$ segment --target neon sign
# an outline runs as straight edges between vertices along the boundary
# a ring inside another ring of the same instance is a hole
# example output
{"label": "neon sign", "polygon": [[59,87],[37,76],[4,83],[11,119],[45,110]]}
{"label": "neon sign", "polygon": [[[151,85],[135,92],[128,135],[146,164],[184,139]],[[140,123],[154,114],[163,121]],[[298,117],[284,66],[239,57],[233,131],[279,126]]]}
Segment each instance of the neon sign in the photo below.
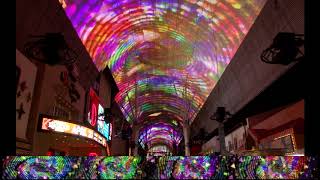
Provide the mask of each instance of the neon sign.
{"label": "neon sign", "polygon": [[77,135],[85,137],[93,140],[97,142],[105,147],[107,146],[106,141],[107,140],[98,133],[93,130],[83,126],[72,123],[52,119],[48,118],[43,118],[42,121],[41,129],[44,130],[58,132],[64,132],[62,133]]}
{"label": "neon sign", "polygon": [[92,126],[96,126],[97,121],[98,117],[98,109],[99,99],[97,95],[96,94],[93,89],[90,89],[89,95],[90,99],[88,117],[88,121]]}

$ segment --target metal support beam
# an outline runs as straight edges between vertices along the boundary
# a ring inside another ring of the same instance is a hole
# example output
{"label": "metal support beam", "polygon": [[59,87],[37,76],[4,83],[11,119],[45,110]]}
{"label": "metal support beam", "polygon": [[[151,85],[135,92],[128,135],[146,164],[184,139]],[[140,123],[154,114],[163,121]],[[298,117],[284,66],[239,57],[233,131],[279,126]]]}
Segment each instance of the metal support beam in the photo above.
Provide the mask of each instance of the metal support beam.
{"label": "metal support beam", "polygon": [[186,121],[183,126],[183,130],[185,143],[185,156],[190,156],[190,146],[189,142],[190,134],[190,126],[188,122],[189,121]]}
{"label": "metal support beam", "polygon": [[226,147],[225,142],[225,138],[224,127],[223,123],[221,123],[219,122],[218,132],[219,134],[220,149],[221,155],[227,155]]}

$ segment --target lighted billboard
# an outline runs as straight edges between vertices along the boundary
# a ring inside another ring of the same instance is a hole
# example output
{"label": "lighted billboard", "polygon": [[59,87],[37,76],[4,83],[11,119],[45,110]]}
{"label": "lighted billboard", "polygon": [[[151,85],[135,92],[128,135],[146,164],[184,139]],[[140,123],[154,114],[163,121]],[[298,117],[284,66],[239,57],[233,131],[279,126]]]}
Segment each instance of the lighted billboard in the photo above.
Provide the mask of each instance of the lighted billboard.
{"label": "lighted billboard", "polygon": [[49,118],[42,118],[42,120],[41,129],[44,130],[64,133],[69,134],[82,136],[93,140],[97,142],[105,147],[107,146],[106,141],[106,139],[98,133],[91,129],[84,126],[59,120],[57,120]]}

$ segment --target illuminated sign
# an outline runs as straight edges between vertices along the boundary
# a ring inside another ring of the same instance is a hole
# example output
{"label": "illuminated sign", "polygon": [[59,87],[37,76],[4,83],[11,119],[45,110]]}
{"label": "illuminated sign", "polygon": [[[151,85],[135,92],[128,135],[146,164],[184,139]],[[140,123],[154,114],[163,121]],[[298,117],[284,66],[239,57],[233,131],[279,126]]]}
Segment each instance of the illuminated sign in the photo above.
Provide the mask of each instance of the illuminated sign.
{"label": "illuminated sign", "polygon": [[97,127],[98,132],[99,132],[103,135],[104,135],[105,139],[106,137],[108,141],[111,140],[111,127],[112,129],[111,123],[106,123],[104,117],[105,119],[104,114],[104,109],[99,103],[98,110],[98,129]]}
{"label": "illuminated sign", "polygon": [[91,152],[87,155],[90,156],[98,156],[97,153],[93,152]]}
{"label": "illuminated sign", "polygon": [[104,121],[104,109],[99,103],[98,110],[98,120],[100,121]]}
{"label": "illuminated sign", "polygon": [[109,138],[111,141],[112,129],[112,124],[110,122],[110,129],[109,134]]}
{"label": "illuminated sign", "polygon": [[99,99],[97,95],[96,94],[93,89],[90,89],[89,94],[89,108],[88,117],[88,121],[92,126],[96,126],[97,121],[98,117],[98,109]]}
{"label": "illuminated sign", "polygon": [[106,139],[103,137],[98,133],[93,130],[83,126],[76,124],[48,118],[43,118],[42,120],[42,124],[41,129],[44,130],[52,131],[57,132],[61,132],[69,134],[77,135],[85,137],[93,140],[101,144],[105,147],[107,146],[106,143]]}

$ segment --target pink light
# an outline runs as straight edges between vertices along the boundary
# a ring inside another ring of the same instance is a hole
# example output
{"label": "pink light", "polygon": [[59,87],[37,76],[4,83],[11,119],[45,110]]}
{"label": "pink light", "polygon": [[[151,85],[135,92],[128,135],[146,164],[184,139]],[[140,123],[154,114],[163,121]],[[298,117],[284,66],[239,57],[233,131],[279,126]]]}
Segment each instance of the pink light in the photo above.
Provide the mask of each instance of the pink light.
{"label": "pink light", "polygon": [[98,156],[97,153],[93,152],[90,152],[88,156]]}

